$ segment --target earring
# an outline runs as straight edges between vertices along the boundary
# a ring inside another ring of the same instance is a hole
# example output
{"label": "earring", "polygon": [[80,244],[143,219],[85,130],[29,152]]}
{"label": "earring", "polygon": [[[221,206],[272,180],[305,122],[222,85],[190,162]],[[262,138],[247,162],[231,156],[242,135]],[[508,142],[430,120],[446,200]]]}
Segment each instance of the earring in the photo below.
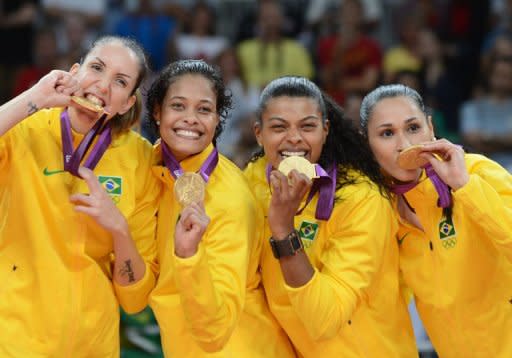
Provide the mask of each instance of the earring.
{"label": "earring", "polygon": [[156,122],[157,127],[158,126],[160,126],[160,122],[158,119]]}
{"label": "earring", "polygon": [[432,141],[436,141],[437,139],[434,135],[432,138]]}

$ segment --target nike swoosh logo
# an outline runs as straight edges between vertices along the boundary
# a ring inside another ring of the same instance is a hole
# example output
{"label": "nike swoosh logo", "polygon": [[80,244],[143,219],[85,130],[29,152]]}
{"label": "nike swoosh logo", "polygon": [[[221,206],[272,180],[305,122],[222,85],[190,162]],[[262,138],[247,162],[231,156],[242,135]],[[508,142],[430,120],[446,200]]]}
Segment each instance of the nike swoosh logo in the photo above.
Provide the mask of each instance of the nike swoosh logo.
{"label": "nike swoosh logo", "polygon": [[407,233],[400,238],[396,239],[398,240],[399,247],[401,245],[403,241],[407,236],[409,233],[409,232]]}
{"label": "nike swoosh logo", "polygon": [[50,176],[56,174],[65,172],[65,170],[48,170],[48,169],[46,166],[43,171],[43,174],[46,176]]}

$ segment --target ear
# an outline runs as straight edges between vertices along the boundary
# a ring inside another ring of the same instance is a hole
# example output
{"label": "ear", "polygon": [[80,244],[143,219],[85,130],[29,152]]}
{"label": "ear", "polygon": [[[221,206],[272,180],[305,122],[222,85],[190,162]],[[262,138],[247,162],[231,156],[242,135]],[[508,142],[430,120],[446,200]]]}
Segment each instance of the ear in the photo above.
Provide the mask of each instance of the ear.
{"label": "ear", "polygon": [[434,141],[435,135],[434,127],[433,123],[432,118],[429,114],[427,117],[427,123],[431,136],[431,137]]}
{"label": "ear", "polygon": [[80,67],[80,64],[78,63],[74,63],[71,67],[69,71],[72,75],[75,75],[78,71]]}
{"label": "ear", "polygon": [[156,105],[153,111],[152,115],[154,120],[156,121],[160,121],[161,117],[161,107],[158,105]]}
{"label": "ear", "polygon": [[324,134],[324,138],[323,143],[325,144],[327,137],[329,133],[330,127],[330,121],[327,119],[326,119],[323,125]]}
{"label": "ear", "polygon": [[254,121],[253,126],[253,131],[256,138],[257,142],[260,147],[262,147],[262,144],[261,123],[257,121]]}
{"label": "ear", "polygon": [[137,99],[136,95],[132,95],[132,97],[131,95],[118,113],[121,115],[125,114],[135,103]]}

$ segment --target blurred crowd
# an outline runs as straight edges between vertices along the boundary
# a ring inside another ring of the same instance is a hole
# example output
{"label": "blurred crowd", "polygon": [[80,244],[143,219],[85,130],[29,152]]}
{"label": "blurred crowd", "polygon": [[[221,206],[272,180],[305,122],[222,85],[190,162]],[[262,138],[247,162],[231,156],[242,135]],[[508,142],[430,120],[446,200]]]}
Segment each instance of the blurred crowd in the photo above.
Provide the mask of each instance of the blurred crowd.
{"label": "blurred crowd", "polygon": [[2,103],[28,88],[52,68],[67,69],[75,62],[79,61],[84,50],[99,35],[107,33],[130,36],[142,43],[150,58],[153,71],[157,71],[170,61],[183,58],[201,58],[219,66],[234,97],[234,105],[218,145],[219,149],[242,167],[255,147],[251,124],[260,89],[273,78],[287,73],[310,77],[340,103],[354,120],[358,120],[358,111],[362,96],[380,84],[394,82],[403,83],[421,91],[430,108],[437,135],[464,145],[467,150],[486,154],[510,169],[512,165],[512,2],[507,0],[314,0],[87,0],[33,0],[7,1],[0,1],[0,35],[4,48],[0,61],[0,96]]}
{"label": "blurred crowd", "polygon": [[[4,45],[0,62],[0,97],[2,104],[31,86],[52,69],[68,69],[82,57],[84,51],[99,34],[114,34],[134,37],[145,47],[155,73],[172,60],[187,58],[203,59],[220,67],[225,82],[232,93],[234,106],[227,119],[223,133],[217,144],[220,151],[242,167],[257,146],[252,131],[252,124],[260,90],[270,81],[278,76],[292,74],[304,76],[313,80],[343,106],[349,117],[358,123],[360,102],[366,93],[383,83],[402,83],[419,90],[429,106],[437,135],[463,145],[467,151],[484,153],[512,171],[512,0],[197,0],[0,0],[0,39]],[[147,340],[135,330],[126,334],[132,342],[158,352],[158,344]],[[149,321],[152,317],[147,314],[138,317]],[[140,131],[147,133],[143,122]]]}

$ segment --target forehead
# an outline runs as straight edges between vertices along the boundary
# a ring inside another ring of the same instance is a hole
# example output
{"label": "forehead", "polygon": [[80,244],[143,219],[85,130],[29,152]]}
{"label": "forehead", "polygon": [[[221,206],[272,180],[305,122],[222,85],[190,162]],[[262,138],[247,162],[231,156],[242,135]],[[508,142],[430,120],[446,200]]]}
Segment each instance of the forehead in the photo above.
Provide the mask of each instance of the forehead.
{"label": "forehead", "polygon": [[269,117],[278,116],[284,119],[290,119],[298,118],[300,119],[307,116],[314,115],[321,117],[320,109],[318,104],[315,99],[307,97],[297,97],[282,96],[269,99],[262,114],[265,117]]}
{"label": "forehead", "polygon": [[172,97],[176,96],[193,99],[208,99],[214,102],[216,101],[216,95],[212,81],[204,76],[199,74],[186,74],[178,77],[171,83],[167,91],[167,97],[171,96]]}
{"label": "forehead", "polygon": [[108,67],[131,76],[135,78],[137,76],[140,67],[138,59],[134,52],[129,48],[118,42],[109,42],[111,43],[99,44],[85,57],[85,62],[100,60]]}
{"label": "forehead", "polygon": [[385,98],[379,101],[374,107],[370,116],[370,122],[377,123],[386,121],[387,122],[401,121],[413,117],[423,117],[424,115],[415,103],[410,99],[401,95],[401,97]]}

